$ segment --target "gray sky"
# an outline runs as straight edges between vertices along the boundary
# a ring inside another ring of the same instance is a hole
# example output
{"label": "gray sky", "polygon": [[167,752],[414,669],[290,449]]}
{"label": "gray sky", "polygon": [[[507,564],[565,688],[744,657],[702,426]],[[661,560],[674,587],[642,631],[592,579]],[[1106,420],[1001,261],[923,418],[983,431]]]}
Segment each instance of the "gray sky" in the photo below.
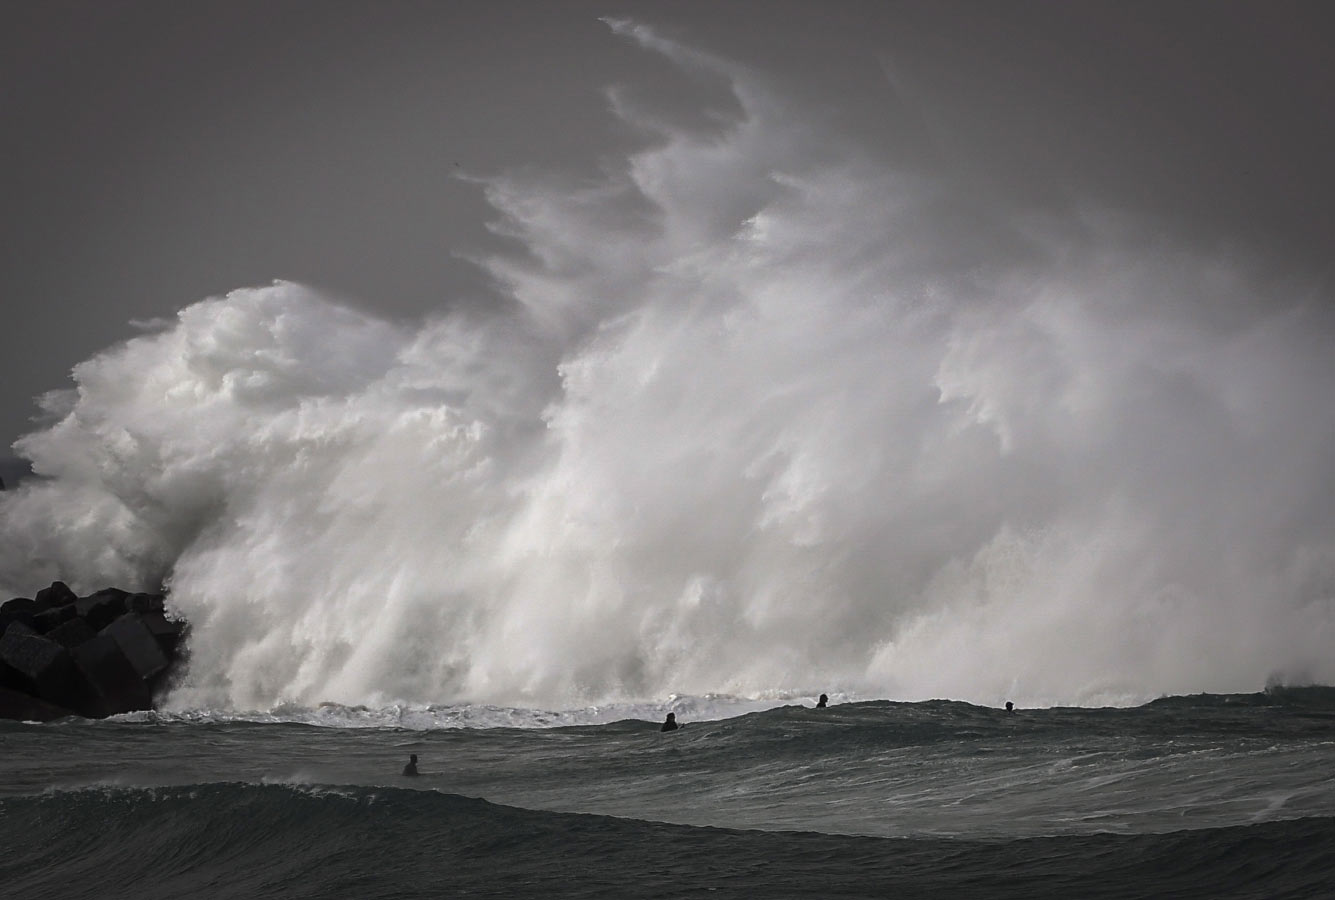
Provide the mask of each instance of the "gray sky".
{"label": "gray sky", "polygon": [[1058,210],[1092,201],[1149,214],[1188,243],[1256,248],[1267,264],[1330,278],[1335,140],[1330,4],[1195,2],[556,3],[151,2],[4,2],[0,47],[0,177],[4,379],[0,399],[0,435],[8,441],[27,429],[35,395],[67,385],[70,366],[135,332],[129,320],[161,317],[206,296],[279,278],[303,281],[396,319],[461,303],[496,303],[481,276],[451,253],[485,245],[490,214],[477,187],[450,177],[456,171],[490,173],[521,167],[570,172],[592,171],[602,155],[636,140],[606,114],[605,85],[630,84],[695,110],[706,86],[692,85],[663,60],[615,37],[598,16],[631,16],[690,43],[766,71],[791,93],[821,106],[873,154],[972,185],[1008,209]]}

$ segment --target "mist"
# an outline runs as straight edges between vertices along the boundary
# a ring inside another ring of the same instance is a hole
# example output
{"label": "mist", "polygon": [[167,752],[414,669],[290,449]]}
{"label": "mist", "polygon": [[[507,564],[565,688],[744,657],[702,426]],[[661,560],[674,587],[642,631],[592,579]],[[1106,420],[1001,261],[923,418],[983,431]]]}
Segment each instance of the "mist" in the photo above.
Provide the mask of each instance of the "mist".
{"label": "mist", "polygon": [[388,321],[293,282],[251,287],[196,303],[75,367],[75,387],[43,398],[47,424],[15,445],[39,476],[0,496],[0,588],[22,596],[59,577],[77,589],[169,587],[171,607],[192,623],[190,673],[169,702],[176,707],[481,702],[561,706],[715,692],[760,696],[836,689],[854,695],[1046,704],[1128,703],[1167,693],[1257,690],[1269,680],[1331,682],[1335,615],[1335,363],[1329,287],[1244,245],[1201,247],[1161,222],[1079,198],[1043,214],[1006,205],[960,181],[869,152],[808,102],[790,99],[763,73],[682,44],[631,22],[608,22],[625,40],[674,63],[701,103],[688,111],[621,88],[606,92],[607,114],[642,139],[639,151],[605,161],[600,178],[533,171],[463,175],[488,200],[504,250],[471,254],[507,303],[491,311],[451,304],[417,322]]}

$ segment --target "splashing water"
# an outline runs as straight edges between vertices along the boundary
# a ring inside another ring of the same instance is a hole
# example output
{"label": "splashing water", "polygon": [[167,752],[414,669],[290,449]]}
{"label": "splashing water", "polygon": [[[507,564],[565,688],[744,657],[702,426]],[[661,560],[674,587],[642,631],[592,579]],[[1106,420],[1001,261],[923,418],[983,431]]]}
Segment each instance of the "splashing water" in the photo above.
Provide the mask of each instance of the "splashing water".
{"label": "splashing water", "polygon": [[562,706],[690,693],[840,690],[907,699],[946,696],[988,703],[1118,702],[1170,692],[1255,690],[1268,678],[1332,680],[1335,627],[1335,369],[1329,299],[1295,277],[1279,285],[1246,259],[1223,259],[1172,243],[1129,215],[1086,209],[1047,221],[990,208],[960,188],[887,165],[825,131],[810,113],[783,103],[756,74],[617,21],[613,29],[731,93],[737,109],[707,129],[674,125],[612,91],[611,112],[654,139],[598,183],[571,188],[532,176],[478,179],[500,217],[494,228],[524,249],[478,259],[513,303],[490,315],[445,313],[409,328],[336,305],[293,283],[243,290],[184,308],[175,321],[76,366],[75,389],[43,398],[54,424],[15,445],[47,477],[0,496],[0,586],[18,594],[59,576],[78,588],[170,586],[172,606],[193,624],[191,670],[173,706],[267,708],[279,703],[533,703]]}

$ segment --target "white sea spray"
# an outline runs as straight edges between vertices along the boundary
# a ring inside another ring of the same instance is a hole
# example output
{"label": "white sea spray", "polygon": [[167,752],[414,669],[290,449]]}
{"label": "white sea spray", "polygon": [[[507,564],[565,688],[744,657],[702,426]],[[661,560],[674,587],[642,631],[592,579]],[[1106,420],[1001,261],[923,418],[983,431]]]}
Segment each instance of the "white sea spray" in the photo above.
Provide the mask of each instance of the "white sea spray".
{"label": "white sea spray", "polygon": [[190,674],[172,701],[182,707],[473,702],[560,707],[669,695],[843,689],[904,698],[1092,702],[1198,691],[1257,690],[1270,675],[1330,682],[1335,628],[1334,323],[1328,290],[1293,272],[1279,279],[1262,260],[1194,248],[1129,214],[1074,204],[1066,218],[1023,216],[886,162],[819,128],[819,118],[769,92],[762,76],[621,22],[613,28],[726,91],[738,111],[706,133],[671,124],[614,91],[610,111],[654,138],[597,184],[575,186],[529,174],[478,179],[518,251],[478,259],[510,302],[492,316],[443,312],[414,325],[390,324],[285,281],[191,304],[168,323],[76,366],[74,388],[45,399],[54,423],[16,445],[45,479],[0,496],[0,586],[19,595],[59,576],[79,589],[171,587],[170,605],[192,623]]}

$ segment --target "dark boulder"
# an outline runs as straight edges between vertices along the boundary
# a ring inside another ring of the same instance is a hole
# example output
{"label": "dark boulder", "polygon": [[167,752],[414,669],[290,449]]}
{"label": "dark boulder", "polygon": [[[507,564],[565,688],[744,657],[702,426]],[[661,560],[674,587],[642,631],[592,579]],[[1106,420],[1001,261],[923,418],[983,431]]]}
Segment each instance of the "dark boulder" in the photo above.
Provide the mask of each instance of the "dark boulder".
{"label": "dark boulder", "polygon": [[103,716],[151,708],[151,697],[148,687],[122,652],[116,641],[110,636],[100,634],[70,650],[76,666],[96,694],[93,713]]}
{"label": "dark boulder", "polygon": [[30,635],[41,635],[33,626],[21,621],[15,621],[7,628],[6,633],[12,630],[15,634]]}
{"label": "dark boulder", "polygon": [[47,633],[62,624],[76,618],[77,612],[74,603],[46,609],[33,616],[33,628],[42,633]]}
{"label": "dark boulder", "polygon": [[128,609],[128,599],[133,595],[129,592],[113,587],[107,587],[87,596],[91,597],[110,598],[119,598],[122,602],[123,608]]}
{"label": "dark boulder", "polygon": [[163,594],[135,593],[109,588],[79,599],[60,581],[38,593],[38,599],[16,598],[0,606],[0,718],[46,721],[68,715],[99,717],[152,708],[152,692],[165,683],[179,658],[187,623],[167,617]]}
{"label": "dark boulder", "polygon": [[56,607],[74,603],[78,598],[74,593],[64,582],[56,581],[48,587],[38,591],[34,599],[34,612],[39,612]]}
{"label": "dark boulder", "polygon": [[0,639],[0,662],[16,673],[28,693],[53,704],[67,708],[81,708],[87,692],[69,651],[59,644],[35,633],[25,633],[21,626],[11,625]]}
{"label": "dark boulder", "polygon": [[3,634],[12,621],[20,621],[30,627],[35,627],[33,601],[29,598],[15,598],[0,605],[0,634]]}
{"label": "dark boulder", "polygon": [[113,638],[140,678],[146,681],[153,678],[166,670],[169,664],[168,658],[154,635],[137,614],[130,613],[121,617],[105,628],[100,634]]}
{"label": "dark boulder", "polygon": [[140,593],[130,594],[127,599],[127,605],[130,612],[137,613],[163,613],[165,608],[165,597],[161,594]]}
{"label": "dark boulder", "polygon": [[13,624],[20,624],[30,631],[37,632],[35,618],[32,614],[25,612],[16,612],[12,613],[0,614],[0,635],[4,634]]}
{"label": "dark boulder", "polygon": [[126,600],[128,593],[114,588],[108,588],[84,598],[80,598],[75,601],[75,607],[79,617],[83,618],[93,630],[99,631],[127,611]]}
{"label": "dark boulder", "polygon": [[14,598],[0,605],[0,615],[5,615],[19,613],[24,613],[31,614],[35,612],[33,599],[20,597]]}
{"label": "dark boulder", "polygon": [[[0,686],[11,688],[21,692],[32,693],[32,684],[24,675],[9,665],[0,656]],[[29,625],[20,621],[15,621],[7,624],[6,628],[0,632],[0,637],[11,631],[16,635],[38,635],[37,631]]]}
{"label": "dark boulder", "polygon": [[94,637],[95,633],[82,618],[72,618],[53,629],[45,634],[46,638],[60,644],[68,649],[75,647]]}
{"label": "dark boulder", "polygon": [[161,612],[143,614],[139,617],[145,626],[153,635],[168,658],[174,658],[185,629],[184,622],[169,619]]}
{"label": "dark boulder", "polygon": [[0,719],[43,722],[76,715],[73,711],[46,702],[22,692],[0,685]]}

